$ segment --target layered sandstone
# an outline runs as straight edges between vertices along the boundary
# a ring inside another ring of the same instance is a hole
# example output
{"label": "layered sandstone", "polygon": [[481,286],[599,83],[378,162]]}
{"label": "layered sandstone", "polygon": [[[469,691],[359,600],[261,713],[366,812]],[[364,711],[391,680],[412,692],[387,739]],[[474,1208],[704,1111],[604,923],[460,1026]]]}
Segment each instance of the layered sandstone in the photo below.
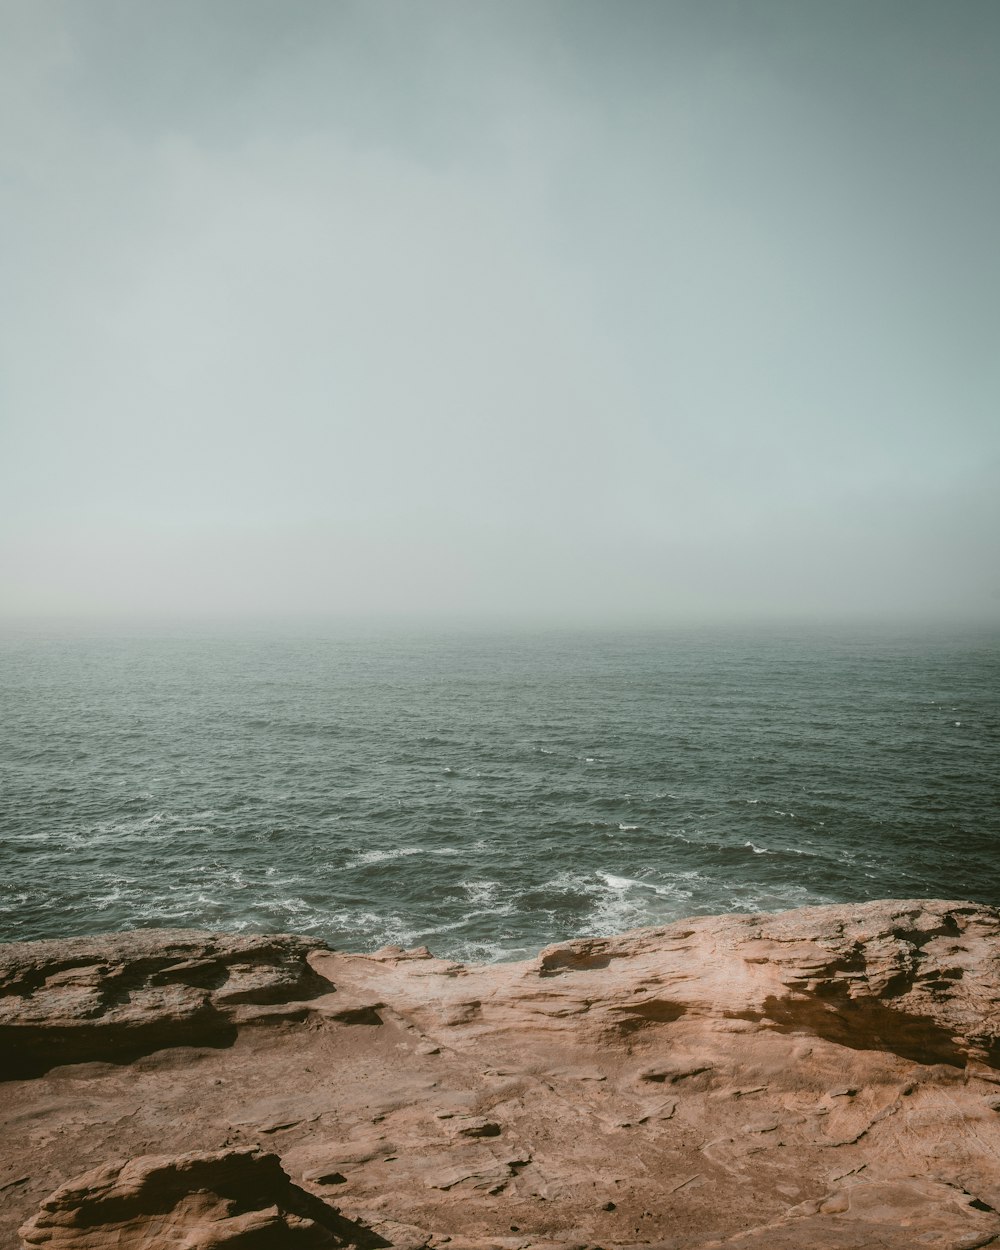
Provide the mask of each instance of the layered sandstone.
{"label": "layered sandstone", "polygon": [[166,931],[0,948],[0,1046],[9,1080],[3,1087],[0,1245],[95,1250],[105,1246],[393,1245],[402,1250],[526,1250],[530,1247],[831,1247],[972,1249],[1000,1238],[1000,912],[974,904],[918,901],[807,909],[775,915],[706,917],[617,937],[564,942],[519,965],[468,966],[397,948],[356,956],[290,937],[244,938]]}
{"label": "layered sandstone", "polygon": [[0,946],[0,1071],[7,1075],[36,1075],[54,1065],[90,1060],[125,1060],[172,1045],[231,1045],[239,1025],[287,1013],[287,1005],[331,989],[307,966],[306,955],[324,944],[288,935],[252,936],[213,934],[182,930],[143,930],[133,932]]}

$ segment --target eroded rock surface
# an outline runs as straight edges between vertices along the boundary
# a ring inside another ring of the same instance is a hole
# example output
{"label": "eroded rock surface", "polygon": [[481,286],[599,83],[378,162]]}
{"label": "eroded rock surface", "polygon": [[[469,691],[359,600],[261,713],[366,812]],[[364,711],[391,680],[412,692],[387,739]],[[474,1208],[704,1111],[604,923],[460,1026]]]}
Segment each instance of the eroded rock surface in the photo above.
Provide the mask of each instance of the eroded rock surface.
{"label": "eroded rock surface", "polygon": [[[920,1062],[1000,1064],[1000,949],[997,911],[972,904],[915,901],[802,909],[774,915],[703,917],[607,939],[585,938],[545,949],[532,963],[475,969],[387,950],[366,958],[319,951],[310,960],[324,975],[350,982],[361,968],[366,986],[425,1021],[428,1027],[467,1026],[474,1032],[567,1033],[608,1044],[687,1017],[742,1019],[777,1029],[808,1033],[856,1050],[886,1050]],[[423,1001],[428,984],[434,984],[433,996]]]}
{"label": "eroded rock surface", "polygon": [[[219,985],[197,985],[233,1030],[226,1049],[170,1045],[124,1066],[83,1062],[5,1084],[0,1126],[0,1246],[21,1247],[16,1231],[56,1189],[113,1189],[152,1166],[145,1155],[278,1156],[294,1187],[346,1222],[338,1229],[275,1199],[251,1208],[285,1220],[282,1237],[330,1236],[344,1243],[372,1234],[398,1250],[567,1250],[568,1246],[852,1250],[971,1250],[1000,1240],[1000,912],[974,904],[917,901],[806,909],[777,915],[705,917],[607,939],[582,939],[552,947],[526,963],[478,967],[435,959],[423,948],[350,955],[291,939],[149,934],[143,967],[208,962]],[[205,1202],[218,1214],[231,1199],[210,1184],[174,1201],[166,1246],[202,1247]],[[65,1008],[41,1014],[37,995],[59,989],[67,944],[55,942],[33,956],[38,987],[14,991],[34,1006],[30,1027],[62,1029]],[[231,967],[220,954],[226,941],[262,943],[261,980],[245,1019],[226,993],[254,981],[252,957]],[[59,1226],[97,1236],[106,1209],[79,1198],[89,1214]],[[75,1176],[125,1156],[134,1161],[107,1182]],[[114,1241],[50,1241],[54,1246],[161,1245],[128,1237]],[[143,1012],[156,1019],[156,985],[141,981]],[[268,1008],[278,1013],[268,1029],[240,1027]],[[78,1200],[49,1198],[49,1217]]]}
{"label": "eroded rock surface", "polygon": [[180,1155],[176,1157],[147,1156],[88,1172],[54,1192],[19,1232],[26,1246],[73,1250],[107,1250],[118,1246],[183,1247],[187,1250],[214,1250],[219,1246],[268,1248],[352,1245],[368,1250],[388,1244],[360,1225],[351,1224],[325,1203],[291,1183],[276,1155],[248,1149]]}
{"label": "eroded rock surface", "polygon": [[127,933],[0,946],[0,1076],[33,1076],[54,1065],[92,1060],[127,1060],[163,1047],[183,1044],[228,1045],[234,1040],[238,1024],[265,1018],[270,1009],[332,990],[311,968],[305,958],[324,944],[289,935],[242,936],[179,930],[140,930]]}

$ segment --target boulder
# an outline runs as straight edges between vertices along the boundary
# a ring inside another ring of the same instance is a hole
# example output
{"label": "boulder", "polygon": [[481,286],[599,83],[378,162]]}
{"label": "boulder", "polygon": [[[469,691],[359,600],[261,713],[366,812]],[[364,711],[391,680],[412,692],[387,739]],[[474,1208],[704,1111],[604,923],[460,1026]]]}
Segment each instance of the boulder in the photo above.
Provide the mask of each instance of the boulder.
{"label": "boulder", "polygon": [[213,1152],[193,1152],[175,1156],[144,1156],[84,1173],[55,1191],[19,1232],[26,1248],[45,1247],[56,1250],[109,1250],[113,1247],[140,1246],[147,1250],[213,1250],[225,1246],[227,1250],[325,1246],[354,1246],[367,1250],[389,1244],[365,1227],[346,1220],[335,1210],[290,1182],[276,1155],[248,1149]]}

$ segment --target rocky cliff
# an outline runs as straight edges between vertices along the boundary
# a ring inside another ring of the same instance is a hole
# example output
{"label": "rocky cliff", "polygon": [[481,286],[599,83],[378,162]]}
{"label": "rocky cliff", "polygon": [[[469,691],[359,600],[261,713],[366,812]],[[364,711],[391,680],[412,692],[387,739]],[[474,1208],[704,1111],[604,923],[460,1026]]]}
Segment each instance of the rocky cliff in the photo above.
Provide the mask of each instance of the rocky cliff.
{"label": "rocky cliff", "polygon": [[711,1247],[965,1248],[1000,1242],[1000,912],[968,903],[913,901],[807,909],[775,915],[704,917],[617,937],[560,943],[527,963],[476,967],[438,960],[422,949],[346,955],[305,939],[158,931],[0,947],[0,1228],[0,1246],[189,1248],[311,1245],[488,1250],[595,1246],[705,1250]]}

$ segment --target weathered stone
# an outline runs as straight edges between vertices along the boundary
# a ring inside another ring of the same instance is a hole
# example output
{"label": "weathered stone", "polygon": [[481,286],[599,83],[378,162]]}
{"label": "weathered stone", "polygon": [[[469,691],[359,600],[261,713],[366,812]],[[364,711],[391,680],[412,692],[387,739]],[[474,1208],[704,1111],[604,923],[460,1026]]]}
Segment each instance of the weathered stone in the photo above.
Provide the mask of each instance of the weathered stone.
{"label": "weathered stone", "polygon": [[322,942],[288,935],[242,936],[179,930],[138,930],[122,934],[0,945],[0,1077],[33,1076],[55,1065],[99,1060],[121,1062],[172,1045],[231,1045],[239,1025],[272,1019],[275,1009],[330,993],[333,987],[310,967],[305,956],[326,947]]}
{"label": "weathered stone", "polygon": [[[918,901],[807,909],[778,915],[704,917],[615,937],[563,943],[524,963],[467,967],[396,947],[367,956],[335,953],[303,940],[160,933],[0,950],[6,985],[0,1021],[37,1045],[37,1055],[6,1045],[24,1072],[50,1070],[40,1079],[8,1081],[0,1113],[0,1246],[33,1211],[58,1179],[116,1157],[241,1151],[275,1142],[288,1175],[319,1202],[332,1193],[359,1224],[339,1232],[261,1186],[247,1209],[207,1183],[156,1213],[173,1240],[120,1238],[117,1244],[181,1250],[211,1233],[242,1238],[361,1237],[360,1220],[403,1250],[566,1250],[598,1243],[607,1249],[696,1250],[709,1244],[775,1250],[967,1249],[1000,1237],[1000,1114],[1000,912],[975,904]],[[73,1232],[116,1226],[98,1202]],[[95,1062],[50,1066],[86,1054]]]}
{"label": "weathered stone", "polygon": [[353,1246],[370,1248],[389,1244],[370,1230],[342,1218],[337,1211],[291,1183],[277,1156],[253,1150],[231,1150],[206,1153],[187,1153],[176,1157],[146,1156],[87,1172],[55,1191],[19,1232],[25,1246],[64,1250],[108,1250],[123,1246],[154,1248],[180,1246],[187,1250],[214,1250],[218,1247],[279,1250],[287,1246]]}

